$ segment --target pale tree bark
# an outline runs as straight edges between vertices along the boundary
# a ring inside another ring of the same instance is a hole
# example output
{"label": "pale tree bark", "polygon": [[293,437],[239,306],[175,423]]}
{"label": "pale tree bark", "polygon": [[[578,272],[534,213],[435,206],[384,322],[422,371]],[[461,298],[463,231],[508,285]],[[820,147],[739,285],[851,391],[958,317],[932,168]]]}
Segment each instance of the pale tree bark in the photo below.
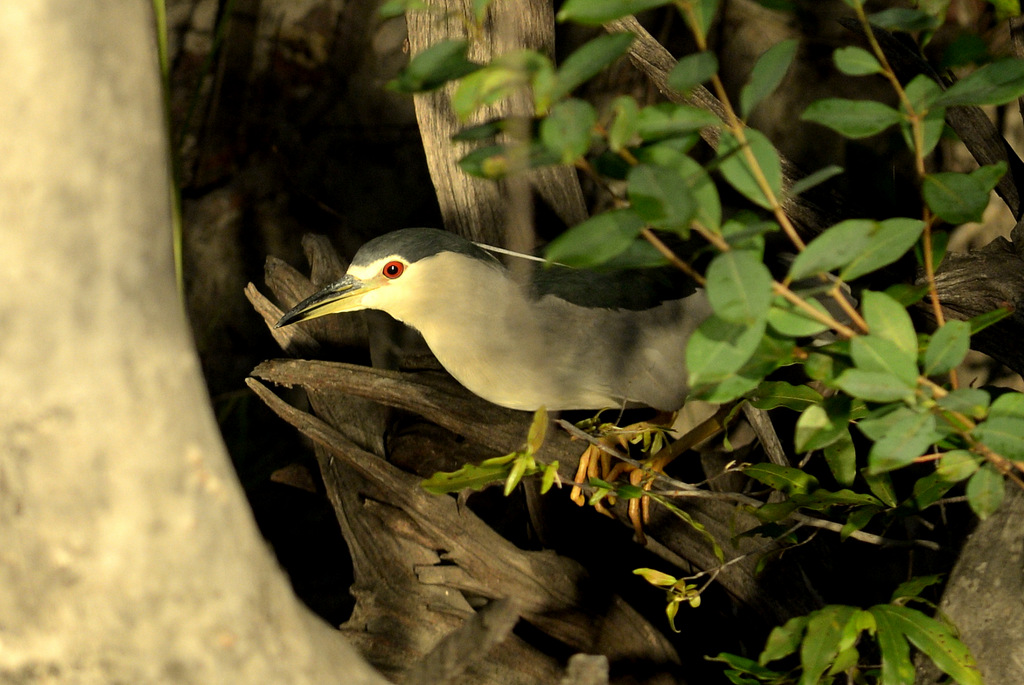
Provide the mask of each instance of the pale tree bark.
{"label": "pale tree bark", "polygon": [[[1021,522],[1024,517],[1024,494],[1011,486],[1001,508],[982,523],[967,540],[953,569],[939,608],[953,623],[974,655],[986,685],[1013,685],[1024,681],[1024,642],[1020,639],[1024,626],[1024,539],[1021,534]],[[918,658],[918,672],[916,682],[920,685],[931,685],[944,682],[945,676],[930,662]]]}
{"label": "pale tree bark", "polygon": [[[499,182],[471,177],[458,167],[458,160],[476,146],[451,140],[468,123],[459,121],[451,102],[456,86],[450,83],[439,90],[415,95],[416,114],[427,160],[446,228],[469,238],[495,244],[503,243],[523,251],[533,250],[529,195],[536,192],[568,227],[587,219],[585,201],[573,168],[565,166],[550,166],[532,170],[517,179],[507,179]],[[467,0],[430,0],[430,10],[407,13],[410,50],[414,55],[444,40],[468,40],[470,59],[483,63],[518,50],[530,49],[552,56],[555,42],[554,15],[550,0],[496,0],[489,9],[482,30],[474,34],[467,27],[467,19],[473,16],[473,4]],[[471,124],[510,115],[529,117],[533,115],[532,105],[522,92],[474,113]]]}
{"label": "pale tree bark", "polygon": [[0,682],[148,683],[183,682],[228,683],[383,683],[334,632],[298,603],[259,534],[218,435],[173,276],[166,134],[149,4],[133,0],[81,3],[68,0],[21,0],[0,5],[0,267],[5,279],[0,309]]}

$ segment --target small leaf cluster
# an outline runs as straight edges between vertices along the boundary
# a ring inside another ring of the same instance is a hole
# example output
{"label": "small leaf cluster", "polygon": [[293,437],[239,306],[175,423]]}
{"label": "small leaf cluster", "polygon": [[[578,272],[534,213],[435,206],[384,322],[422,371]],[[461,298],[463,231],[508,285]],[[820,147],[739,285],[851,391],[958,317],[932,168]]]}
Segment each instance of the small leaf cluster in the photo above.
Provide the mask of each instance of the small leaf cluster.
{"label": "small leaf cluster", "polygon": [[443,494],[482,489],[493,484],[504,482],[504,495],[509,495],[524,477],[541,475],[541,494],[545,493],[555,484],[561,485],[558,473],[559,462],[541,463],[535,457],[543,443],[548,425],[548,414],[542,407],[535,413],[524,449],[506,455],[485,460],[478,464],[466,464],[453,472],[438,472],[422,482],[421,487],[434,494]]}
{"label": "small leaf cluster", "polygon": [[651,568],[640,568],[633,570],[635,574],[639,575],[652,585],[666,589],[667,602],[666,607],[666,615],[673,632],[680,632],[676,627],[674,621],[680,606],[684,602],[694,609],[699,608],[701,601],[701,595],[697,585],[688,582],[689,578],[679,578]]}
{"label": "small leaf cluster", "polygon": [[[910,646],[918,648],[956,682],[966,685],[980,685],[982,681],[972,656],[946,623],[906,606],[920,591],[939,580],[935,575],[906,581],[895,591],[891,602],[863,609],[844,605],[830,605],[804,616],[794,618],[773,630],[757,661],[725,652],[712,659],[727,664],[726,677],[736,685],[833,682],[836,677],[845,674],[848,682],[865,682],[867,678],[888,685],[911,685],[916,681]],[[880,666],[861,667],[862,652],[880,655]],[[780,662],[799,664],[786,670],[778,670]]]}

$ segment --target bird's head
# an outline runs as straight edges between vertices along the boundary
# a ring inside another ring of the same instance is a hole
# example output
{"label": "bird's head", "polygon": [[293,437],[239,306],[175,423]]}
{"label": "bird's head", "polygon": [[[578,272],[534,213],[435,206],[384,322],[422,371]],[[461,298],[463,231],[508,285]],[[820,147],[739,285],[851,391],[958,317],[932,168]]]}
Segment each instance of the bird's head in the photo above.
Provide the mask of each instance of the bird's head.
{"label": "bird's head", "polygon": [[444,305],[446,284],[456,286],[449,260],[468,260],[500,268],[500,263],[491,255],[471,242],[451,233],[430,228],[411,228],[392,232],[367,242],[357,252],[344,276],[297,304],[277,322],[276,328],[334,313],[373,309],[385,311],[401,320],[407,320],[406,313],[420,309],[431,303],[436,307]]}

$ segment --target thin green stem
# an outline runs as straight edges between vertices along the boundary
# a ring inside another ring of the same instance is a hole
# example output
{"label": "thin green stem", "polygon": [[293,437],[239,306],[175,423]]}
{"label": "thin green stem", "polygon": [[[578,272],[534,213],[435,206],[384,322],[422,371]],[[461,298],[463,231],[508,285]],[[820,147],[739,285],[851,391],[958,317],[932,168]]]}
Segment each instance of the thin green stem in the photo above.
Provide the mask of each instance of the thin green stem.
{"label": "thin green stem", "polygon": [[906,113],[912,129],[912,136],[914,144],[915,162],[917,172],[920,177],[925,176],[924,158],[923,117],[921,113],[916,112],[900,81],[877,40],[872,27],[860,0],[854,0],[853,4],[858,20],[861,24],[872,51],[882,68],[882,74],[890,82]]}
{"label": "thin green stem", "polygon": [[170,179],[170,186],[169,190],[171,215],[173,259],[177,289],[182,302],[184,302],[183,231],[180,194],[179,190],[180,168],[178,152],[180,148],[171,144],[170,66],[169,62],[167,14],[164,0],[153,0],[152,4],[154,13],[158,59],[161,75],[165,123],[168,139],[168,171]]}
{"label": "thin green stem", "polygon": [[773,280],[772,287],[773,293],[782,297],[812,318],[833,330],[844,338],[851,338],[857,335],[856,331],[828,315],[812,307],[807,301],[800,297],[784,284]]}
{"label": "thin green stem", "polygon": [[[740,144],[741,150],[759,188],[763,194],[777,222],[798,251],[802,251],[807,246],[798,234],[763,172],[749,144],[745,131],[745,124],[735,112],[721,79],[716,72],[711,78],[711,85],[724,110],[726,126]],[[694,13],[692,3],[681,1],[676,3],[683,14],[697,45],[698,50],[707,50],[707,39]]]}
{"label": "thin green stem", "polygon": [[869,333],[869,327],[861,315],[844,295],[841,290],[842,281],[837,281],[833,288],[830,289],[828,293],[850,319],[852,323],[858,327],[863,333]]}
{"label": "thin green stem", "polygon": [[685,273],[699,285],[703,286],[707,280],[689,264],[676,255],[674,251],[663,243],[653,231],[650,227],[645,227],[640,234],[665,257],[671,264]]}

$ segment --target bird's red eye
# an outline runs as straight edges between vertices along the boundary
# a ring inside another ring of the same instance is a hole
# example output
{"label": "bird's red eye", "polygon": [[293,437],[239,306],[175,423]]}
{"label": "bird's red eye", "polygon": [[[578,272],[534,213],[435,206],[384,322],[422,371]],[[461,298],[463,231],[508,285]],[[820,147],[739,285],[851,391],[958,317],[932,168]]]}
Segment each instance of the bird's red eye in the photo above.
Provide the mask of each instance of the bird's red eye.
{"label": "bird's red eye", "polygon": [[386,278],[395,279],[403,274],[405,266],[402,262],[396,261],[390,261],[382,268],[382,273]]}

